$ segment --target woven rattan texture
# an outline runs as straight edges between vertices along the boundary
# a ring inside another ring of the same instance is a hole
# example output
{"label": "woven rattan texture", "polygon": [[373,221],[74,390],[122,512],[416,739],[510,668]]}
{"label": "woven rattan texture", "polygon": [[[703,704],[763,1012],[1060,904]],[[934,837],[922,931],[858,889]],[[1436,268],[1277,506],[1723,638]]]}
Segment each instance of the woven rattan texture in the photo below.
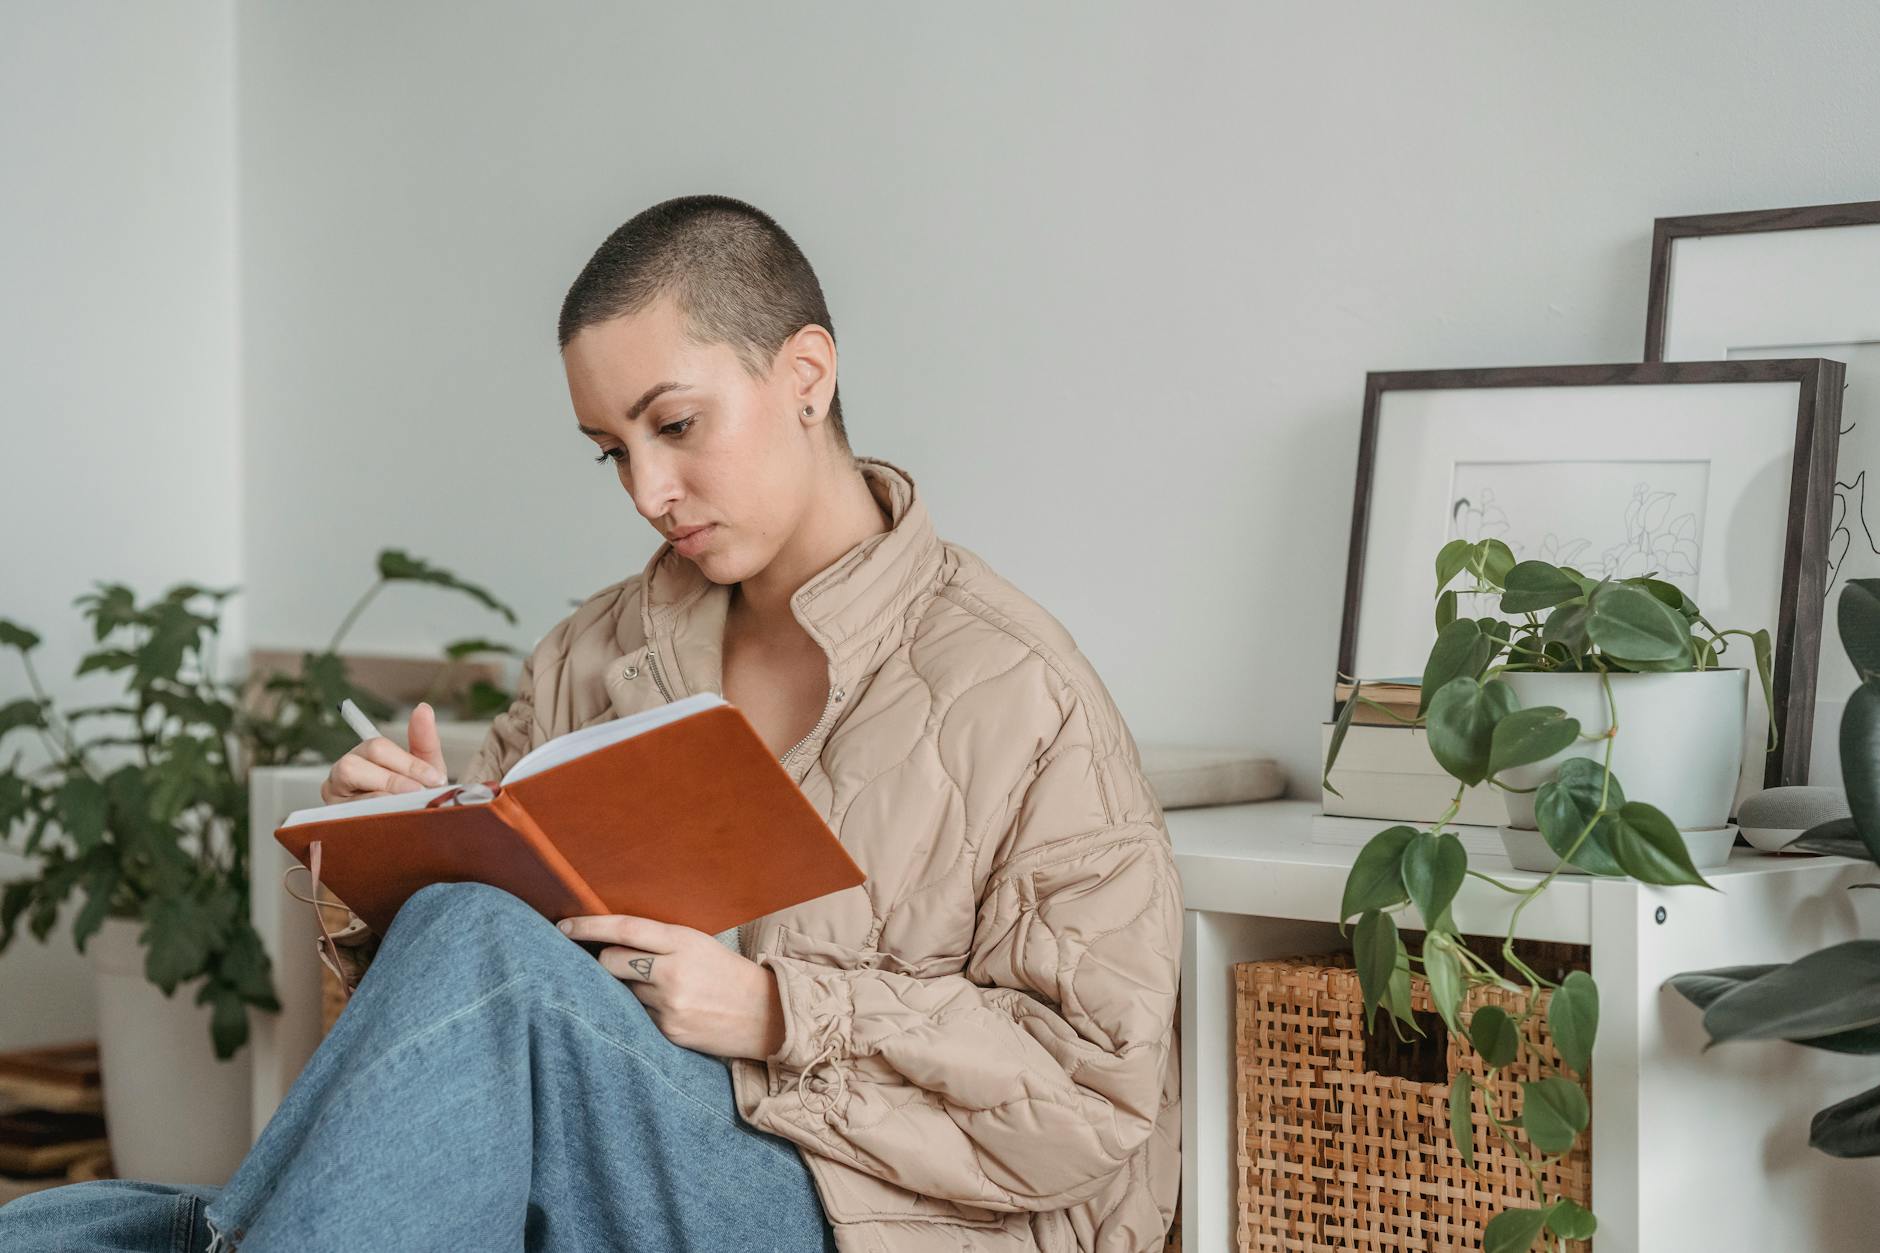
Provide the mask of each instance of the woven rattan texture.
{"label": "woven rattan texture", "polygon": [[[1236,964],[1236,1101],[1237,1249],[1252,1251],[1395,1253],[1480,1249],[1484,1224],[1503,1209],[1538,1205],[1526,1170],[1489,1123],[1485,1099],[1492,1090],[1496,1114],[1506,1122],[1515,1112],[1520,1080],[1540,1077],[1527,1055],[1489,1081],[1481,1059],[1461,1039],[1447,1040],[1421,975],[1412,975],[1412,1006],[1432,1032],[1422,1049],[1443,1048],[1441,1081],[1428,1083],[1366,1068],[1362,991],[1348,954],[1248,962]],[[1473,1103],[1475,1170],[1463,1164],[1448,1131],[1449,1080],[1458,1065],[1478,1081]],[[1590,1207],[1590,1128],[1567,1158],[1540,1171],[1549,1196],[1564,1194]],[[1538,945],[1523,957],[1552,978],[1563,967],[1585,968],[1583,946]],[[1477,987],[1466,997],[1464,1019],[1478,1007],[1493,1003],[1516,1015],[1525,1007],[1527,994]],[[1557,1065],[1558,1061],[1545,1031],[1545,996],[1523,1031]],[[1380,1008],[1376,1026],[1388,1033],[1389,1014]],[[1585,1241],[1567,1247],[1585,1253]]]}

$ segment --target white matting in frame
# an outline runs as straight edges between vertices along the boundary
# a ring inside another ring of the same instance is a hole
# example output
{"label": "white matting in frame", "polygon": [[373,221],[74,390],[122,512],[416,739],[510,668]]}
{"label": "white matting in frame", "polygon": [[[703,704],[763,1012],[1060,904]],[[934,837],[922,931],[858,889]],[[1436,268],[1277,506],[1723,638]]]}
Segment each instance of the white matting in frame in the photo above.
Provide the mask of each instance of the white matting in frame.
{"label": "white matting in frame", "polygon": [[1834,603],[1847,579],[1880,577],[1880,202],[1661,220],[1654,239],[1653,309],[1648,328],[1647,359],[1657,361],[1824,357],[1846,364],[1831,529],[1828,537],[1810,783],[1839,785],[1838,728],[1845,701],[1859,682],[1839,638]]}
{"label": "white matting in frame", "polygon": [[[1732,381],[1590,385],[1482,386],[1379,392],[1359,608],[1353,651],[1354,673],[1365,678],[1419,675],[1434,638],[1434,555],[1450,537],[1502,537],[1520,559],[1540,559],[1616,576],[1670,571],[1718,627],[1778,631],[1801,383]],[[1739,798],[1764,787],[1767,714],[1753,677]],[[1726,664],[1754,667],[1749,641],[1733,636]]]}

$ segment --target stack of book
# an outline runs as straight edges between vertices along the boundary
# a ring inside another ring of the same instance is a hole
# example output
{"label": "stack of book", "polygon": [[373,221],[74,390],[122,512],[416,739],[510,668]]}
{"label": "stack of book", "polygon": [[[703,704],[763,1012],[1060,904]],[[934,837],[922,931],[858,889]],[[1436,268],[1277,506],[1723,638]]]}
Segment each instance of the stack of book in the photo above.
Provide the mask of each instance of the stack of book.
{"label": "stack of book", "polygon": [[79,1178],[110,1177],[97,1041],[91,1040],[0,1052],[0,1201]]}
{"label": "stack of book", "polygon": [[[1417,718],[1421,689],[1419,681],[1411,678],[1362,683],[1363,700],[1353,714],[1352,724],[1359,725],[1405,726]],[[1334,686],[1335,717],[1346,701],[1350,700],[1359,688],[1358,684],[1341,680]]]}
{"label": "stack of book", "polygon": [[[1361,701],[1352,716],[1329,779],[1332,788],[1321,793],[1324,814],[1399,822],[1432,823],[1446,811],[1457,791],[1458,781],[1445,772],[1430,753],[1425,730],[1411,724],[1417,713],[1421,685],[1415,678],[1363,682],[1362,696],[1382,709]],[[1465,790],[1460,810],[1451,821],[1467,825],[1497,826],[1507,822],[1505,805],[1494,787],[1476,786]],[[1354,684],[1341,681],[1335,686],[1333,720],[1353,694]],[[1321,762],[1329,755],[1335,720],[1322,725]]]}

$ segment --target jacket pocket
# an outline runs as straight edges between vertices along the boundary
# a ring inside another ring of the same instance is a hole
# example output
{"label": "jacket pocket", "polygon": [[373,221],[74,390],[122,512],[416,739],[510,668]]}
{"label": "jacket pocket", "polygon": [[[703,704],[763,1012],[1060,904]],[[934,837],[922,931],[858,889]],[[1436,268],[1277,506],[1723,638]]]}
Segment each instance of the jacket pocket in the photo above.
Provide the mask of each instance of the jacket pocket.
{"label": "jacket pocket", "polygon": [[774,925],[773,951],[782,956],[811,962],[843,970],[874,968],[881,964],[882,954],[874,948],[863,948],[808,934],[781,922]]}

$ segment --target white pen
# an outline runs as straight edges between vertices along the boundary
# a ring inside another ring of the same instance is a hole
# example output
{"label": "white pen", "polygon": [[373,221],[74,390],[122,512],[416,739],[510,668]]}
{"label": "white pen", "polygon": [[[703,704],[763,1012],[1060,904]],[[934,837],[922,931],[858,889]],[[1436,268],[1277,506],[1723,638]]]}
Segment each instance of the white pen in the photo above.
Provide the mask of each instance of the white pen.
{"label": "white pen", "polygon": [[[383,735],[351,698],[345,698],[339,707],[341,715],[362,741]],[[448,786],[447,779],[445,784],[440,786]]]}
{"label": "white pen", "polygon": [[381,736],[381,733],[351,698],[345,698],[339,706],[341,715],[362,741]]}

